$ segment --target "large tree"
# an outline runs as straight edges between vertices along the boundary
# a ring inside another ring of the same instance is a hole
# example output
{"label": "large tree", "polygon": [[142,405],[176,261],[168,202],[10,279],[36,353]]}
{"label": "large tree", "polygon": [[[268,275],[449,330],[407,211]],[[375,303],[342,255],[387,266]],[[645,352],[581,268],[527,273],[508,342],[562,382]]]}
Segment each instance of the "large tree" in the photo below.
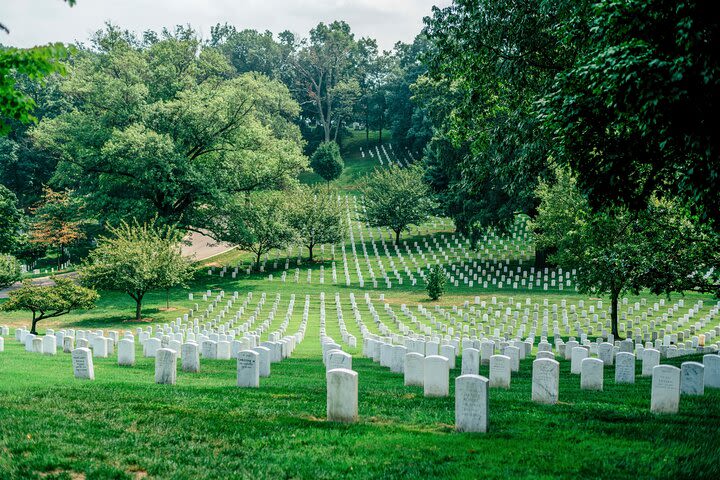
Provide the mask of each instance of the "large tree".
{"label": "large tree", "polygon": [[7,311],[29,310],[32,314],[31,334],[37,334],[36,326],[38,322],[44,319],[56,317],[67,314],[74,310],[88,310],[95,307],[95,303],[99,297],[94,290],[77,285],[71,278],[63,277],[52,277],[54,285],[34,285],[30,279],[25,280],[20,288],[9,293],[9,300],[0,306],[0,310]]}
{"label": "large tree", "polygon": [[[548,174],[547,159],[550,146],[548,136],[540,127],[540,121],[535,111],[535,102],[549,91],[556,74],[572,65],[576,57],[585,47],[585,39],[582,35],[591,0],[456,0],[450,7],[433,9],[433,16],[426,19],[425,33],[432,45],[425,57],[432,81],[447,85],[452,95],[457,96],[449,113],[441,123],[436,125],[444,147],[453,146],[464,154],[449,156],[457,165],[445,161],[435,163],[435,169],[447,170],[447,190],[453,194],[445,197],[457,203],[464,203],[458,227],[467,230],[486,225],[507,226],[513,224],[516,212],[533,213],[537,204],[534,193],[538,178]],[[567,31],[576,26],[578,34],[569,38]]]}
{"label": "large tree", "polygon": [[[717,113],[720,108],[720,57],[717,46],[720,39],[720,26],[714,3],[705,1],[637,0],[623,2],[603,0],[593,5],[591,25],[592,36],[589,50],[577,58],[572,67],[558,74],[555,83],[541,104],[549,132],[553,135],[553,154],[577,172],[579,186],[586,192],[593,207],[623,205],[635,210],[643,210],[654,196],[678,197],[703,219],[714,223],[716,230],[720,230],[720,140],[717,134]],[[583,33],[571,29],[570,42]]]}
{"label": "large tree", "polygon": [[136,302],[135,319],[139,321],[142,317],[142,303],[147,292],[155,290],[165,290],[183,284],[192,277],[193,271],[191,264],[181,253],[182,232],[173,226],[159,225],[153,222],[143,224],[122,222],[119,227],[109,227],[109,236],[100,237],[97,248],[92,251],[79,270],[82,283],[98,289],[125,292]]}
{"label": "large tree", "polygon": [[541,202],[533,225],[539,246],[555,249],[549,259],[566,269],[577,269],[577,285],[581,293],[608,294],[611,301],[611,329],[614,336],[619,339],[618,318],[618,300],[624,292],[640,293],[645,287],[655,294],[666,294],[694,289],[705,292],[720,293],[720,240],[710,229],[693,222],[682,207],[672,202],[652,200],[645,210],[634,212],[621,207],[593,212],[586,198],[578,189],[575,181],[567,172],[560,170],[554,183],[542,182],[538,188],[538,195]]}
{"label": "large tree", "polygon": [[434,209],[435,204],[428,186],[423,180],[423,170],[418,166],[414,165],[404,169],[394,165],[388,168],[378,168],[369,176],[362,188],[364,203],[364,220],[371,226],[390,228],[395,234],[395,242],[399,243],[401,233],[408,225],[424,223]]}
{"label": "large tree", "polygon": [[338,134],[344,121],[349,120],[360,92],[357,69],[359,64],[358,43],[351,32],[350,26],[345,21],[335,21],[329,24],[320,23],[310,31],[309,39],[303,41],[290,58],[295,69],[298,92],[302,92],[303,102],[307,102],[315,118],[322,128],[324,141],[338,141]]}
{"label": "large tree", "polygon": [[292,194],[291,199],[290,224],[293,228],[298,241],[302,243],[309,251],[309,261],[313,262],[313,251],[315,246],[323,244],[334,244],[344,239],[344,234],[342,210],[338,204],[338,196],[336,192],[321,191],[319,188],[302,187]]}
{"label": "large tree", "polygon": [[62,87],[65,94],[74,99],[74,108],[42,122],[32,132],[35,142],[60,159],[54,179],[55,183],[75,189],[79,195],[87,195],[89,210],[112,223],[128,216],[146,220],[157,215],[161,221],[202,227],[203,219],[197,217],[198,206],[223,203],[225,198],[240,192],[282,187],[294,182],[297,174],[307,164],[298,127],[294,123],[300,109],[284,85],[259,74],[247,73],[234,77],[228,61],[213,48],[203,48],[193,31],[181,28],[159,36],[146,35],[142,42],[130,34],[110,26],[93,38],[93,48],[80,51],[73,60],[73,67]]}

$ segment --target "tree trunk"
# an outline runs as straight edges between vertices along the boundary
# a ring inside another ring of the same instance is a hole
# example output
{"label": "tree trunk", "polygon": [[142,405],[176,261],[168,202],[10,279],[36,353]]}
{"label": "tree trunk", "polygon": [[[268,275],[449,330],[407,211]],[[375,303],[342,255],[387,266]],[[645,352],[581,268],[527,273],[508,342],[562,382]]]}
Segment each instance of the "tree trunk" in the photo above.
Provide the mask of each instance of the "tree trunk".
{"label": "tree trunk", "polygon": [[166,291],[166,309],[169,310],[169,288],[167,288]]}
{"label": "tree trunk", "polygon": [[59,247],[59,252],[57,264],[57,270],[60,270],[61,268],[64,250],[64,248],[61,244]]}
{"label": "tree trunk", "polygon": [[36,314],[37,313],[33,312],[33,317],[32,322],[31,329],[30,333],[36,335],[37,335],[36,326],[36,325],[38,321],[36,318]]}
{"label": "tree trunk", "polygon": [[379,131],[378,144],[381,145],[382,145],[382,126],[379,127]]}
{"label": "tree trunk", "polygon": [[137,321],[141,321],[142,319],[142,312],[141,314],[142,308],[142,296],[137,296],[136,301],[136,313],[135,320]]}
{"label": "tree trunk", "polygon": [[261,257],[262,252],[261,251],[257,251],[259,252],[256,255],[256,261],[255,263],[256,269],[259,273],[260,269],[260,265]]}
{"label": "tree trunk", "polygon": [[621,340],[619,333],[618,324],[618,302],[620,291],[618,290],[613,290],[611,293],[611,306],[612,310],[611,315],[611,332],[616,340]]}
{"label": "tree trunk", "polygon": [[395,229],[395,242],[398,246],[399,244],[400,237],[401,231],[402,229]]}
{"label": "tree trunk", "polygon": [[313,261],[313,249],[314,245],[310,245],[309,247],[308,245],[309,253],[309,262],[312,263]]}

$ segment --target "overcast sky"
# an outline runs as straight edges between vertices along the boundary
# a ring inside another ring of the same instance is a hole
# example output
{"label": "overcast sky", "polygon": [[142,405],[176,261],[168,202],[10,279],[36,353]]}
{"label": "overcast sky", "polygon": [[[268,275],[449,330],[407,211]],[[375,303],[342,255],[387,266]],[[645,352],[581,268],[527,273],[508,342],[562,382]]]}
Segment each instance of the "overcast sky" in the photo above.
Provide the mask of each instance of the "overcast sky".
{"label": "overcast sky", "polygon": [[422,29],[422,17],[430,15],[432,5],[447,6],[452,0],[78,0],[72,9],[60,0],[0,0],[0,22],[10,29],[10,35],[0,31],[0,44],[27,47],[59,41],[66,43],[85,40],[108,20],[120,26],[137,32],[188,23],[200,31],[204,38],[209,38],[211,25],[227,22],[239,28],[249,28],[277,33],[286,29],[304,36],[320,21],[328,22],[337,19],[347,20],[357,37],[369,36],[377,39],[381,49],[390,49],[396,41],[410,42]]}

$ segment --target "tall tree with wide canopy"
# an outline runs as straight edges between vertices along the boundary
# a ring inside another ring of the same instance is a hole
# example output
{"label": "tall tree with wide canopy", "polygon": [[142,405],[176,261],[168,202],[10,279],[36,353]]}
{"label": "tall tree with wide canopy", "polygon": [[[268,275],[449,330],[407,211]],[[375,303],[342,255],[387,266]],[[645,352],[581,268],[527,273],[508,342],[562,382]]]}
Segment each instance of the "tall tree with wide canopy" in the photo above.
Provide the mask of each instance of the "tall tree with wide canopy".
{"label": "tall tree with wide canopy", "polygon": [[351,32],[350,26],[344,21],[335,21],[329,24],[320,23],[310,31],[310,38],[303,41],[291,57],[296,73],[297,88],[311,109],[323,130],[324,141],[337,141],[343,122],[351,118],[355,102],[360,94],[360,87],[357,74],[357,65],[359,65],[358,44]]}
{"label": "tall tree with wide canopy", "polygon": [[261,189],[284,187],[294,182],[298,172],[306,166],[307,160],[302,154],[302,141],[298,127],[294,123],[300,109],[284,85],[259,74],[248,73],[232,78],[232,68],[216,50],[202,47],[194,33],[184,29],[165,33],[158,39],[147,35],[144,44],[128,33],[110,26],[94,38],[94,49],[79,52],[62,90],[74,100],[75,108],[51,119],[44,119],[32,133],[36,143],[56,155],[60,161],[54,179],[55,183],[75,189],[79,195],[88,194],[88,208],[112,223],[129,215],[144,220],[158,215],[160,221],[202,228],[204,219],[197,216],[199,205],[220,204],[233,194]]}
{"label": "tall tree with wide canopy", "polygon": [[[455,156],[460,165],[451,165],[446,162],[436,163],[436,169],[447,168],[448,190],[460,198],[455,203],[464,203],[472,211],[464,210],[461,225],[467,231],[478,225],[511,225],[517,212],[533,213],[536,203],[534,193],[538,178],[547,175],[548,137],[540,128],[533,103],[548,91],[556,74],[572,65],[578,53],[585,48],[585,40],[581,34],[591,0],[456,0],[451,6],[442,9],[434,7],[433,16],[426,19],[425,33],[433,46],[425,57],[432,81],[446,82],[460,96],[438,132],[458,149],[467,149],[467,154]],[[578,34],[568,43],[568,31],[577,25]]]}
{"label": "tall tree with wide canopy", "polygon": [[[593,6],[591,20],[591,48],[573,63],[572,67],[558,74],[555,83],[540,105],[549,132],[553,137],[553,155],[576,171],[580,188],[588,194],[591,205],[596,208],[619,205],[642,211],[654,196],[679,197],[700,219],[714,224],[715,231],[720,231],[720,142],[717,133],[717,113],[720,108],[720,56],[717,51],[720,40],[720,23],[713,3],[704,1],[638,0],[627,1],[601,0]],[[579,33],[573,31],[569,38],[572,43]]]}

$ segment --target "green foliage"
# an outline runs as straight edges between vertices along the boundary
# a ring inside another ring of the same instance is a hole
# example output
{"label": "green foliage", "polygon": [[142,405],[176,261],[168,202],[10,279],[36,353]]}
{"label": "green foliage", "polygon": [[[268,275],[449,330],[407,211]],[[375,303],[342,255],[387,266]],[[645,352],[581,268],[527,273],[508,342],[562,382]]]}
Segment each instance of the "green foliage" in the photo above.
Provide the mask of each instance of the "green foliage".
{"label": "green foliage", "polygon": [[143,45],[131,35],[111,26],[94,38],[94,50],[82,49],[75,58],[72,70],[61,88],[74,102],[74,107],[53,118],[45,118],[32,132],[34,142],[60,159],[53,181],[87,197],[89,212],[112,224],[127,216],[145,220],[158,216],[161,222],[202,227],[205,219],[198,216],[200,205],[223,204],[226,198],[240,192],[284,187],[295,182],[296,174],[306,166],[299,129],[294,123],[300,109],[285,86],[260,74],[246,73],[231,79],[231,68],[223,57],[200,43],[193,31],[181,28]]}
{"label": "green foliage", "polygon": [[[637,0],[624,2],[605,0],[596,3],[587,19],[592,33],[589,50],[578,56],[572,66],[558,73],[553,86],[539,103],[547,129],[553,137],[553,155],[576,171],[580,188],[588,194],[591,205],[595,208],[618,205],[640,212],[656,197],[678,198],[704,221],[714,222],[716,230],[720,230],[720,190],[717,186],[720,175],[720,142],[715,124],[720,98],[717,93],[720,80],[720,60],[716,47],[720,26],[712,4],[703,1]],[[569,31],[570,43],[585,32]]]}
{"label": "green foliage", "polygon": [[396,242],[399,242],[401,232],[410,224],[420,224],[427,219],[435,207],[435,203],[427,185],[423,180],[423,170],[419,167],[414,165],[407,168],[400,168],[396,166],[375,170],[368,178],[362,189],[365,204],[364,219],[370,226],[387,227],[393,230],[396,235]]}
{"label": "green foliage", "polygon": [[236,245],[240,248],[254,253],[256,268],[260,268],[261,256],[273,249],[284,248],[295,238],[295,233],[289,223],[289,206],[286,197],[281,194],[272,192],[258,192],[236,197],[226,204],[216,209],[208,227],[216,239]]}
{"label": "green foliage", "polygon": [[136,302],[136,321],[141,319],[142,300],[146,293],[153,290],[166,289],[183,284],[192,277],[193,272],[190,262],[181,255],[181,242],[184,234],[174,226],[159,225],[154,222],[140,224],[136,221],[130,225],[123,221],[119,226],[109,228],[110,236],[100,237],[97,248],[92,251],[79,270],[82,283],[98,289],[125,292]]}
{"label": "green foliage", "polygon": [[720,293],[720,253],[720,239],[713,232],[690,221],[685,211],[672,203],[653,200],[644,211],[631,212],[626,209],[616,209],[593,212],[572,178],[566,171],[558,170],[556,183],[541,182],[537,192],[541,202],[534,225],[538,247],[556,249],[549,259],[566,269],[577,269],[577,285],[581,293],[609,294],[612,302],[612,332],[617,338],[617,300],[625,291],[636,294],[646,287],[658,295],[694,289]]}
{"label": "green foliage", "polygon": [[7,134],[10,128],[9,119],[23,123],[28,123],[38,120],[31,114],[36,104],[32,97],[17,88],[17,75],[23,75],[36,82],[53,73],[65,73],[65,66],[61,61],[67,57],[68,51],[61,43],[51,45],[22,49],[7,47],[0,47],[0,135]]}
{"label": "green foliage", "polygon": [[430,270],[428,274],[426,289],[429,297],[432,301],[438,300],[445,293],[445,289],[448,278],[444,270],[438,265],[434,265]]}
{"label": "green foliage", "polygon": [[343,240],[345,232],[343,225],[343,212],[339,204],[337,192],[329,192],[319,188],[303,187],[291,195],[289,223],[295,232],[296,239],[309,249],[310,262],[313,260],[313,250],[316,245],[337,243]]}
{"label": "green foliage", "polygon": [[344,163],[340,154],[340,150],[338,144],[333,141],[329,141],[320,144],[312,156],[310,165],[314,172],[319,175],[328,182],[337,179],[342,173],[344,167]]}
{"label": "green foliage", "polygon": [[74,310],[88,310],[94,308],[99,296],[94,290],[77,285],[71,278],[63,277],[52,277],[53,285],[34,285],[30,279],[26,279],[20,288],[9,293],[9,300],[0,306],[0,310],[7,311],[27,310],[33,313],[31,333],[37,334],[36,325],[41,320],[65,315]]}
{"label": "green foliage", "polygon": [[6,287],[21,279],[21,268],[20,264],[14,256],[0,254],[0,288]]}
{"label": "green foliage", "polygon": [[[571,66],[577,53],[586,47],[582,33],[591,1],[562,0],[558,1],[530,0],[520,5],[514,0],[460,0],[443,9],[434,8],[432,17],[426,19],[425,32],[433,46],[425,56],[431,80],[446,85],[444,97],[439,91],[431,96],[431,102],[448,104],[435,119],[437,145],[431,147],[446,150],[453,148],[460,150],[455,154],[431,156],[436,188],[446,191],[442,201],[449,203],[445,210],[456,219],[459,228],[467,232],[478,226],[510,226],[519,211],[533,216],[536,203],[534,192],[538,178],[548,175],[547,159],[550,146],[549,136],[540,127],[534,103],[548,91],[557,72]],[[576,35],[569,39],[568,30],[576,26]]]}
{"label": "green foliage", "polygon": [[310,38],[293,52],[290,59],[296,74],[294,79],[297,91],[302,95],[301,101],[307,104],[311,116],[322,126],[324,142],[337,141],[343,122],[350,119],[356,100],[360,94],[360,85],[357,78],[356,67],[359,63],[359,54],[358,43],[351,32],[350,26],[345,21],[335,21],[329,24],[320,23],[310,31]]}
{"label": "green foliage", "polygon": [[14,193],[0,184],[0,254],[13,252],[17,244],[17,239],[22,223],[23,218],[22,214],[17,207],[17,198]]}

